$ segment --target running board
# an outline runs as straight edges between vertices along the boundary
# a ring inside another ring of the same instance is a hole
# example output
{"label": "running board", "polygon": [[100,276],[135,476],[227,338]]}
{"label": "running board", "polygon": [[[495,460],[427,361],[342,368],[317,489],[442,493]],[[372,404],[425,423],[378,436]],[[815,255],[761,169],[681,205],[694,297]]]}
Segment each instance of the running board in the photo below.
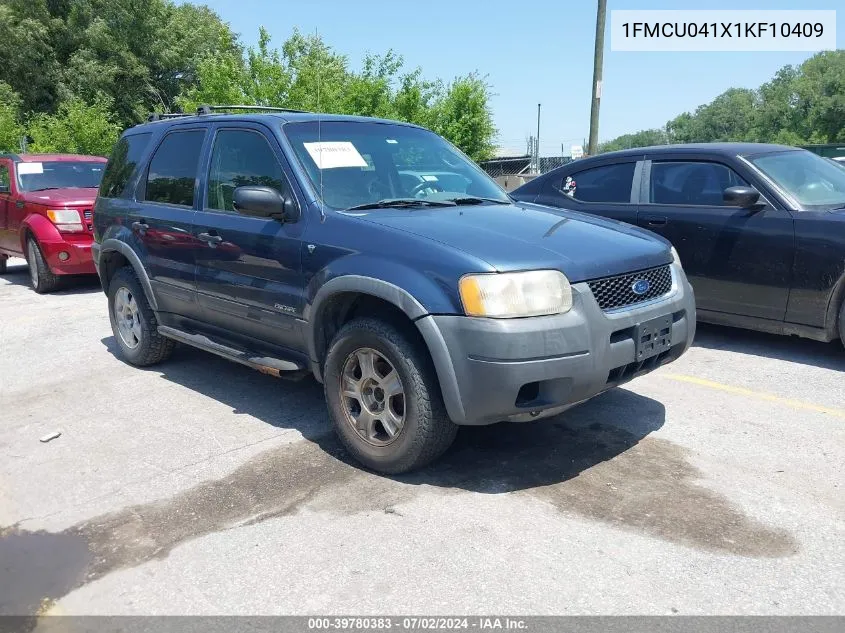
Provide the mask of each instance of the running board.
{"label": "running board", "polygon": [[259,356],[245,350],[234,348],[217,342],[204,335],[188,333],[168,326],[158,326],[157,330],[161,335],[174,340],[206,351],[257,370],[263,373],[279,377],[301,378],[306,373],[306,368],[295,362],[266,356]]}

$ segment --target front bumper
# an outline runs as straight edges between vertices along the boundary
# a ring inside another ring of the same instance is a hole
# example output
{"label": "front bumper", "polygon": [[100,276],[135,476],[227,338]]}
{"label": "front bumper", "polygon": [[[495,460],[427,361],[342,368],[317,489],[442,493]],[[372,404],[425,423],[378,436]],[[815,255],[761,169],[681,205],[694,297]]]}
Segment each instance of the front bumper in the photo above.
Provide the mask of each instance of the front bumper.
{"label": "front bumper", "polygon": [[[58,239],[60,240],[39,241],[42,253],[50,268],[53,273],[59,275],[94,274],[96,273],[91,253],[91,247],[93,239],[70,240]],[[66,253],[66,259],[62,259],[62,253]]]}
{"label": "front bumper", "polygon": [[[417,324],[431,351],[449,415],[456,424],[481,425],[504,420],[523,421],[554,414],[678,358],[691,344],[695,331],[695,304],[692,290],[680,268],[673,265],[674,282],[672,292],[658,300],[615,312],[603,312],[585,282],[573,285],[573,307],[567,314],[517,319],[493,319],[448,315],[423,317]],[[635,361],[634,327],[649,320],[672,315],[671,348],[642,362]]]}

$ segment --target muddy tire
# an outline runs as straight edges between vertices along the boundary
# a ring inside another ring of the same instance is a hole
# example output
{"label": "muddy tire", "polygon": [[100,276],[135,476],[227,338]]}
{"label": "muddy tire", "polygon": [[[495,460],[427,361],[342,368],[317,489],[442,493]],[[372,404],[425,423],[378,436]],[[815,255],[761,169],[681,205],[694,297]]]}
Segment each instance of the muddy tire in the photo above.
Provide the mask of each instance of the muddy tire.
{"label": "muddy tire", "polygon": [[340,329],[331,343],[324,366],[324,389],[334,429],[343,444],[355,459],[372,470],[388,474],[397,474],[420,468],[440,456],[453,442],[458,428],[447,415],[431,360],[422,345],[393,325],[373,318],[360,318],[349,322]]}
{"label": "muddy tire", "polygon": [[50,292],[58,288],[60,283],[59,277],[52,273],[45,259],[37,242],[33,237],[29,237],[27,241],[27,260],[30,271],[30,281],[32,286],[36,293],[42,294]]}
{"label": "muddy tire", "polygon": [[149,366],[166,360],[171,354],[175,346],[175,342],[159,334],[157,330],[158,324],[154,313],[148,302],[135,271],[130,267],[123,267],[115,273],[109,285],[108,296],[109,315],[112,329],[120,354],[129,363],[136,366]]}

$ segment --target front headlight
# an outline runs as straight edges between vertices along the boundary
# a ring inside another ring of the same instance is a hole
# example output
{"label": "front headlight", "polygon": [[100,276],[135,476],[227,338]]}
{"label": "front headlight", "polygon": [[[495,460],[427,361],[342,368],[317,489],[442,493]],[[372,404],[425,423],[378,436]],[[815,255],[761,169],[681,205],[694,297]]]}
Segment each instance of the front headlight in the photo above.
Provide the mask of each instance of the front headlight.
{"label": "front headlight", "polygon": [[572,308],[572,290],[568,280],[561,272],[554,270],[537,270],[523,272],[468,275],[460,279],[459,286],[460,294],[465,313],[470,316],[505,318],[537,316],[564,313]]}
{"label": "front headlight", "polygon": [[60,232],[80,232],[84,230],[79,211],[72,209],[47,209],[47,216]]}

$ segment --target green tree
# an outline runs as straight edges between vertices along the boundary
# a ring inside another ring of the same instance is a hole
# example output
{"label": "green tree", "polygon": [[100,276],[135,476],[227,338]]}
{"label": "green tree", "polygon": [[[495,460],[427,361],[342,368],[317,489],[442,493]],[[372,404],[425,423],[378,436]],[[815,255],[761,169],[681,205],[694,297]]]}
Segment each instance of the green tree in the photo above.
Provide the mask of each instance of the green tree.
{"label": "green tree", "polygon": [[[809,143],[832,143],[845,142],[845,50],[819,52],[799,66],[783,66],[772,79],[755,90],[731,88],[709,103],[698,107],[694,113],[686,112],[669,121],[665,127],[667,141],[673,143],[728,141],[752,141],[797,145]],[[602,145],[605,150],[632,143],[638,144],[646,131],[631,135],[624,135]]]}
{"label": "green tree", "polygon": [[0,152],[17,152],[20,148],[20,141],[25,132],[20,119],[20,105],[21,101],[19,96],[6,82],[0,82]]}
{"label": "green tree", "polygon": [[29,151],[50,153],[56,152],[86,154],[106,156],[110,153],[122,127],[114,122],[109,99],[101,94],[90,105],[75,97],[63,102],[55,114],[39,113],[33,117],[28,126],[28,132],[33,140]]}
{"label": "green tree", "polygon": [[640,147],[666,144],[668,140],[667,132],[663,129],[650,129],[630,134],[622,135],[611,141],[599,144],[599,153]]}
{"label": "green tree", "polygon": [[447,87],[444,94],[436,99],[432,105],[431,124],[432,129],[456,145],[476,162],[492,158],[495,148],[493,141],[497,132],[493,120],[490,104],[490,88],[485,79],[475,74],[471,74],[455,80]]}

